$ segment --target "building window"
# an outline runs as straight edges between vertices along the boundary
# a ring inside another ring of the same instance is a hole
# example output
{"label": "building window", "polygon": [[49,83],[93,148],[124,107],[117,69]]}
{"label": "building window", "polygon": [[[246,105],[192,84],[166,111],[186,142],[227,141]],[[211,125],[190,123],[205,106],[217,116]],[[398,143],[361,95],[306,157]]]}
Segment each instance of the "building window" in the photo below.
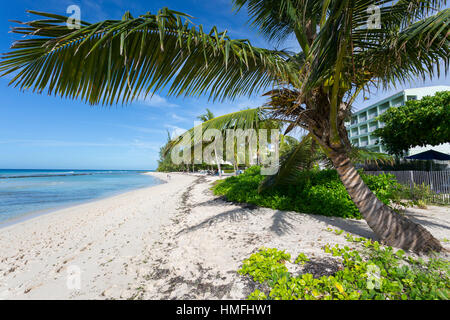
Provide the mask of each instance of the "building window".
{"label": "building window", "polygon": [[362,113],[364,114],[360,114],[359,119],[360,122],[363,122],[367,120],[367,118],[366,113]]}
{"label": "building window", "polygon": [[365,126],[361,126],[360,129],[360,134],[364,134],[368,132],[367,127],[367,125],[363,125]]}
{"label": "building window", "polygon": [[401,95],[401,97],[396,98],[393,100],[392,101],[392,106],[394,107],[398,107],[404,104],[404,99]]}
{"label": "building window", "polygon": [[389,102],[387,102],[385,103],[381,105],[380,105],[379,109],[380,111],[379,113],[380,115],[386,111],[389,107]]}
{"label": "building window", "polygon": [[417,100],[417,96],[407,96],[407,101],[412,101]]}
{"label": "building window", "polygon": [[369,114],[368,118],[371,119],[375,118],[377,115],[377,110],[378,109],[374,108],[370,110],[369,109]]}

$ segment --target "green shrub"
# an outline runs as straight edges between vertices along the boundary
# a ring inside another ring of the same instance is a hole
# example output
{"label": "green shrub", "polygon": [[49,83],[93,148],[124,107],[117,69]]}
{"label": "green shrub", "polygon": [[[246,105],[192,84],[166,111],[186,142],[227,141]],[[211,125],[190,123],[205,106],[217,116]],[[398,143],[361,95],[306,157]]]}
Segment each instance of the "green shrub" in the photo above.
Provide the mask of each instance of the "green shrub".
{"label": "green shrub", "polygon": [[[258,194],[258,188],[260,184],[265,178],[265,176],[260,175],[260,168],[256,166],[248,169],[244,173],[239,176],[227,178],[214,186],[213,190],[216,195],[223,195],[230,201],[242,203],[248,203],[279,210],[285,210],[329,216],[337,216],[347,218],[361,218],[360,213],[349,196],[345,188],[341,182],[335,170],[314,170],[300,172],[294,183],[273,188]],[[362,175],[363,179],[369,187],[384,203],[388,204],[390,200],[394,198],[394,192],[391,191],[398,185],[393,175],[384,175],[376,176]]]}
{"label": "green shrub", "polygon": [[280,275],[287,273],[287,269],[283,262],[286,261],[290,261],[291,257],[290,254],[286,254],[284,251],[280,251],[276,249],[269,249],[263,248],[257,253],[253,254],[247,259],[243,261],[243,266],[238,272],[243,275],[246,274],[250,275],[254,281],[262,283],[268,280],[272,280]]}
{"label": "green shrub", "polygon": [[[254,281],[267,284],[269,289],[267,293],[256,289],[247,299],[256,300],[274,299],[279,300],[296,300],[300,299],[313,300],[417,300],[448,299],[450,295],[450,263],[443,259],[433,256],[427,261],[406,256],[402,250],[395,251],[390,247],[383,247],[379,243],[363,238],[357,238],[347,235],[347,241],[363,243],[360,249],[354,250],[346,246],[342,248],[337,245],[333,247],[327,245],[323,248],[325,252],[341,259],[343,267],[332,275],[316,278],[311,274],[307,273],[296,276],[291,275],[283,263],[291,255],[276,249],[262,249],[245,260],[243,266],[238,272],[242,275],[251,275]],[[308,261],[306,255],[300,254],[301,258],[297,258],[295,263],[304,263]]]}

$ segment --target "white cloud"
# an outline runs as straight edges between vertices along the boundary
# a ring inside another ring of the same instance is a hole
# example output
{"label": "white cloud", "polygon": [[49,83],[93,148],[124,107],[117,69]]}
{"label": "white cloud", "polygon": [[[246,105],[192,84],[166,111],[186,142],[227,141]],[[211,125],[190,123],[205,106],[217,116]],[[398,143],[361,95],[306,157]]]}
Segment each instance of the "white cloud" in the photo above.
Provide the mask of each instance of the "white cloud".
{"label": "white cloud", "polygon": [[150,94],[146,97],[143,95],[140,96],[138,100],[139,101],[143,104],[148,106],[155,107],[168,107],[172,108],[174,107],[178,107],[178,105],[176,104],[170,103],[167,99],[156,94],[150,95]]}
{"label": "white cloud", "polygon": [[159,146],[160,144],[156,142],[152,142],[138,139],[135,139],[131,145],[134,147],[141,149],[148,149],[154,151],[159,151],[160,146]]}
{"label": "white cloud", "polygon": [[253,108],[260,107],[268,100],[267,97],[260,96],[250,99],[242,99],[237,102],[237,107],[241,108],[239,109],[249,108]]}
{"label": "white cloud", "polygon": [[249,108],[254,108],[263,106],[267,101],[267,97],[257,96],[257,97],[236,99],[236,101],[221,103],[208,106],[213,112],[217,116],[234,112]]}
{"label": "white cloud", "polygon": [[172,119],[178,122],[183,122],[190,121],[187,118],[180,116],[174,113],[171,113],[171,115]]}
{"label": "white cloud", "polygon": [[165,127],[169,129],[171,139],[173,139],[181,135],[187,131],[188,130],[172,125],[166,124]]}

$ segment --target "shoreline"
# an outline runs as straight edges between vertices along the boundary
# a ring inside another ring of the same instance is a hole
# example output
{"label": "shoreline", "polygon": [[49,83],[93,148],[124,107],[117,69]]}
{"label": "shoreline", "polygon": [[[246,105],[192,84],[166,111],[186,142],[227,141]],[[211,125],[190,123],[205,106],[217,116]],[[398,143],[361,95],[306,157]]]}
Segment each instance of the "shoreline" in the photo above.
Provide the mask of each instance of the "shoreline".
{"label": "shoreline", "polygon": [[138,173],[144,175],[149,175],[156,179],[161,181],[159,183],[154,185],[119,191],[115,191],[111,193],[100,196],[101,197],[85,200],[80,200],[71,202],[54,207],[33,211],[26,212],[22,213],[17,216],[0,222],[0,230],[7,227],[33,219],[37,218],[43,215],[51,214],[55,212],[71,208],[78,207],[76,206],[87,204],[106,199],[137,190],[149,188],[168,182],[162,179],[151,175],[151,171],[146,172]]}
{"label": "shoreline", "polygon": [[[144,245],[157,240],[160,226],[169,221],[170,211],[176,211],[174,204],[167,204],[169,199],[176,193],[181,193],[194,178],[181,176],[172,183],[158,173],[145,173],[159,179],[164,183],[123,193],[118,195],[66,208],[35,217],[0,229],[0,299],[101,299],[103,293],[115,285],[122,287],[132,281],[132,270],[123,270],[123,264],[134,265],[133,259],[139,256]],[[69,290],[66,284],[68,273],[73,266],[81,271],[81,290]]]}
{"label": "shoreline", "polygon": [[[210,189],[217,177],[194,174],[171,173],[167,180],[167,173],[146,173],[167,182],[158,185],[132,191],[108,198],[50,213],[0,230],[0,298],[7,299],[243,299],[255,289],[253,284],[236,273],[243,260],[262,247],[277,248],[285,250],[295,256],[302,252],[312,259],[320,262],[318,270],[324,273],[333,271],[333,264],[322,264],[330,257],[322,251],[322,246],[327,243],[352,246],[342,236],[326,230],[330,228],[369,238],[375,236],[364,221],[287,212],[232,203],[213,195]],[[429,210],[413,209],[407,214],[418,221],[440,239],[450,238],[450,208],[429,207]],[[69,288],[67,284],[79,276],[80,288]],[[299,272],[296,265],[287,263],[289,271]],[[441,243],[448,249],[449,243]]]}

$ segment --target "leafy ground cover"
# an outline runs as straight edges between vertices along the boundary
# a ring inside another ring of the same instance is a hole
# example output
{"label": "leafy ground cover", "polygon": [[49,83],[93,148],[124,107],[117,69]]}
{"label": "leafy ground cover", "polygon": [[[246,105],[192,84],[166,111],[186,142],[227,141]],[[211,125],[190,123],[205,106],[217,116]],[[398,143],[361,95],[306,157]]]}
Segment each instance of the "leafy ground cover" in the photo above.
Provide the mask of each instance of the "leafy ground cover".
{"label": "leafy ground cover", "polygon": [[[310,273],[295,275],[289,272],[285,262],[293,260],[290,254],[275,248],[262,248],[244,261],[242,267],[238,271],[241,275],[250,277],[254,281],[265,286],[265,290],[257,289],[249,295],[248,299],[253,300],[273,299],[278,300],[361,300],[448,300],[450,294],[449,261],[436,255],[424,258],[410,256],[401,250],[395,250],[391,247],[385,247],[375,241],[346,234],[346,240],[355,244],[356,248],[325,245],[322,250],[340,262],[339,270],[331,275],[316,277]],[[307,264],[310,260],[304,253],[300,253],[293,261],[297,264]],[[337,235],[341,233],[336,230]]]}

